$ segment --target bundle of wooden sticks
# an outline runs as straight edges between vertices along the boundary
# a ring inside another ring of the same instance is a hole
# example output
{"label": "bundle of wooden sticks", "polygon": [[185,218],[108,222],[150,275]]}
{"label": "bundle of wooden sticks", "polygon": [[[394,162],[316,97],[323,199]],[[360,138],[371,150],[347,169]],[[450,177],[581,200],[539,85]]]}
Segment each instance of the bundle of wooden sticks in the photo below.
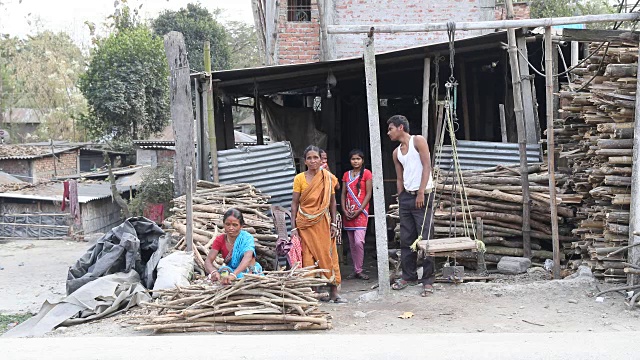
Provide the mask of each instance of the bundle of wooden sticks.
{"label": "bundle of wooden sticks", "polygon": [[[198,180],[196,192],[193,197],[193,227],[194,255],[197,267],[204,270],[204,260],[208,254],[215,237],[224,232],[223,227],[223,215],[230,208],[235,208],[242,212],[246,224],[244,229],[253,235],[256,241],[256,249],[258,260],[265,269],[273,269],[275,261],[275,244],[277,237],[274,233],[274,225],[271,217],[266,214],[270,207],[268,195],[263,194],[251,184],[239,184],[227,185]],[[186,199],[184,195],[173,200],[174,205],[172,209],[173,215],[168,220],[172,228],[183,236],[186,234]],[[186,246],[183,237],[176,246],[177,250],[184,250]]]}
{"label": "bundle of wooden sticks", "polygon": [[326,271],[312,267],[298,269],[294,267],[292,270],[267,272],[264,276],[254,275],[247,275],[230,286],[214,286],[207,284],[194,285],[153,292],[161,295],[155,302],[142,304],[152,311],[148,315],[134,315],[129,318],[129,322],[137,325],[136,330],[151,330],[168,333],[185,332],[236,331],[311,330],[331,329],[331,322],[328,314],[319,309],[318,298],[329,294],[313,292],[312,287],[326,286],[331,280],[314,277]]}

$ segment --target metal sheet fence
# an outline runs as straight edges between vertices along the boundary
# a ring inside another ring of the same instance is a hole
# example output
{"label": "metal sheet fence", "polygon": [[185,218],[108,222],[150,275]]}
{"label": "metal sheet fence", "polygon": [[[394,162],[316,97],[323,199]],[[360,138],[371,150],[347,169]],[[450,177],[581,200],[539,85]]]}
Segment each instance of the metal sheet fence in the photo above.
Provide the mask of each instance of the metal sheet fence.
{"label": "metal sheet fence", "polygon": [[293,179],[296,173],[291,146],[289,142],[277,142],[272,144],[247,147],[218,151],[219,178],[221,183],[231,184],[238,183],[251,183],[264,193],[271,196],[270,203],[288,208],[291,204]]}
{"label": "metal sheet fence", "polygon": [[0,217],[0,238],[23,239],[61,239],[69,236],[69,229],[70,219],[69,214],[62,213],[60,214],[5,214]]}
{"label": "metal sheet fence", "polygon": [[[518,143],[485,142],[479,141],[467,141],[461,140],[457,142],[457,152],[461,170],[474,170],[487,168],[499,165],[503,165],[508,166],[520,164]],[[439,162],[441,169],[445,170],[449,170],[453,168],[452,153],[452,149],[450,145],[443,146],[441,159],[436,159],[436,164]],[[529,164],[538,163],[542,161],[540,146],[536,144],[531,144],[527,146],[527,160]]]}

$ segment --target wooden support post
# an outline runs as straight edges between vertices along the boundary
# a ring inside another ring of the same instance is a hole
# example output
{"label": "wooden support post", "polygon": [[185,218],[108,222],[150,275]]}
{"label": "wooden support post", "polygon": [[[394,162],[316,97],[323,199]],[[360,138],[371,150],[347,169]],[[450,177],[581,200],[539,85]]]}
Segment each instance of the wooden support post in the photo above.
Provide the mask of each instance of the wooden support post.
{"label": "wooden support post", "polygon": [[552,70],[553,66],[553,46],[551,36],[551,27],[546,27],[544,44],[545,48],[545,65],[546,97],[547,140],[549,184],[550,206],[551,223],[552,227],[553,267],[553,274],[555,279],[560,279],[560,248],[558,228],[557,201],[556,196],[555,167],[555,149],[553,125],[554,113],[553,89],[554,83],[553,74]]}
{"label": "wooden support post", "polygon": [[[483,236],[484,229],[483,222],[481,217],[476,217],[476,239],[484,243],[484,234]],[[487,272],[486,263],[484,257],[484,253],[481,251],[477,251],[477,268],[478,272],[483,273]]]}
{"label": "wooden support post", "polygon": [[[637,71],[637,78],[635,104],[635,119],[634,128],[633,151],[633,161],[631,185],[631,191],[629,241],[629,245],[635,245],[640,242],[640,236],[634,235],[640,228],[640,217],[638,211],[640,208],[640,169],[637,165],[640,160],[640,71]],[[635,266],[640,266],[640,247],[634,246],[629,249],[627,262]],[[634,285],[640,283],[640,276],[635,274],[628,274],[628,281],[629,285]]]}
{"label": "wooden support post", "polygon": [[205,180],[206,173],[208,173],[208,152],[205,152],[206,130],[202,117],[202,103],[201,88],[199,80],[200,79],[194,78],[193,81],[195,93],[195,112],[196,134],[196,160],[197,158],[196,167],[196,173],[197,179]]}
{"label": "wooden support post", "polygon": [[185,236],[186,246],[186,251],[190,254],[193,250],[193,187],[192,189],[193,180],[192,167],[188,166],[186,168],[186,173],[185,184],[187,184],[186,189],[186,232]]}
{"label": "wooden support post", "polygon": [[423,81],[422,98],[422,136],[428,140],[429,120],[430,88],[430,74],[431,58],[428,57],[424,59]]}
{"label": "wooden support post", "polygon": [[[480,100],[480,87],[478,73],[478,69],[474,67],[472,72],[473,80],[473,93],[474,115],[474,123],[477,129],[481,123],[481,106],[483,105]],[[470,135],[470,120],[463,121],[464,129],[465,127],[464,136],[465,140],[471,140]],[[480,138],[476,140],[481,140]]]}
{"label": "wooden support post", "polygon": [[[557,43],[552,41],[552,74],[559,74],[559,50],[557,47]],[[553,118],[555,119],[559,118],[560,100],[559,96],[553,96],[553,110],[554,108]],[[559,93],[559,81],[558,77],[553,77],[553,93],[555,94]],[[545,70],[546,73],[546,67]]]}
{"label": "wooden support post", "polygon": [[506,120],[505,108],[504,104],[499,104],[499,112],[501,131],[501,140],[503,143],[507,143],[508,141],[507,135]]}
{"label": "wooden support post", "polygon": [[193,169],[195,165],[194,132],[194,127],[189,64],[183,34],[173,31],[164,36],[164,45],[170,72],[169,86],[170,94],[170,108],[172,123],[175,139],[174,189],[175,198],[186,193],[185,170],[188,166]]}
{"label": "wooden support post", "polygon": [[431,161],[432,170],[435,165],[437,155],[439,151],[442,136],[444,117],[444,104],[437,100],[436,104],[437,110],[437,120],[436,131],[433,149]]}
{"label": "wooden support post", "polygon": [[260,102],[260,97],[256,87],[254,93],[254,118],[256,133],[256,137],[257,145],[264,145],[264,138],[263,133],[262,120]]}
{"label": "wooden support post", "polygon": [[223,97],[223,106],[224,120],[222,128],[220,131],[219,135],[222,134],[222,138],[224,139],[225,149],[233,149],[235,146],[235,142],[233,118],[233,106],[234,100],[231,96],[224,94]]}
{"label": "wooden support post", "polygon": [[388,295],[390,291],[387,235],[386,210],[384,191],[384,184],[381,148],[380,125],[378,106],[378,101],[376,67],[374,40],[372,35],[363,41],[365,41],[364,61],[365,67],[366,89],[370,135],[370,141],[373,181],[373,196],[375,212],[374,216],[375,222],[376,243],[379,291],[380,295]]}
{"label": "wooden support post", "polygon": [[217,153],[217,142],[216,127],[213,108],[215,100],[213,90],[211,73],[212,69],[211,65],[210,42],[205,40],[204,45],[204,60],[205,72],[207,73],[209,81],[207,87],[207,118],[209,142],[210,155],[213,177],[213,182],[218,182],[219,180],[218,158]]}
{"label": "wooden support post", "polygon": [[518,49],[521,54],[519,61],[520,73],[522,84],[522,94],[525,126],[526,132],[527,144],[538,144],[540,135],[537,130],[535,120],[534,112],[532,88],[531,86],[532,80],[530,76],[529,67],[526,60],[528,57],[528,50],[526,44],[526,40],[524,36],[517,36],[517,43]]}
{"label": "wooden support post", "polygon": [[[531,233],[530,222],[530,202],[528,173],[527,154],[526,149],[527,141],[522,99],[522,85],[516,45],[516,38],[515,29],[508,29],[508,50],[513,90],[514,109],[516,121],[520,158],[520,168],[522,183],[523,209],[522,216],[523,222],[522,226],[523,240],[523,253],[525,257],[531,258],[531,248],[530,237]],[[506,0],[507,18],[512,19],[514,15],[513,4],[512,0]]]}
{"label": "wooden support post", "polygon": [[[463,122],[465,129],[465,139],[470,140],[467,136],[467,131],[470,131],[469,108],[469,101],[467,81],[466,70],[466,63],[462,59],[458,67],[460,72],[460,92],[462,104],[463,118]],[[474,103],[478,100],[474,98]],[[439,139],[435,140],[438,141]]]}

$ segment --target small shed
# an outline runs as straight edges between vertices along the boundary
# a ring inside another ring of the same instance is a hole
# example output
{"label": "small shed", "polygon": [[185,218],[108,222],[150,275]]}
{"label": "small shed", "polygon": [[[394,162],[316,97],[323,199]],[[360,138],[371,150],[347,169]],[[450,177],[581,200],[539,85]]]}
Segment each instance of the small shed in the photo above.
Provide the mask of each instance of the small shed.
{"label": "small shed", "polygon": [[[18,190],[0,193],[0,238],[20,238],[49,239],[63,238],[70,235],[71,216],[68,207],[62,210],[64,186],[63,182],[48,182]],[[80,229],[86,234],[98,232],[106,232],[121,222],[121,210],[111,198],[110,183],[95,181],[78,183],[78,197],[80,208]],[[130,187],[117,185],[118,191],[125,194],[130,191]]]}
{"label": "small shed", "polygon": [[82,144],[46,145],[33,145],[23,144],[21,145],[0,145],[0,170],[15,177],[27,182],[34,183],[54,179],[60,176],[67,176],[79,173],[79,149],[83,146]]}

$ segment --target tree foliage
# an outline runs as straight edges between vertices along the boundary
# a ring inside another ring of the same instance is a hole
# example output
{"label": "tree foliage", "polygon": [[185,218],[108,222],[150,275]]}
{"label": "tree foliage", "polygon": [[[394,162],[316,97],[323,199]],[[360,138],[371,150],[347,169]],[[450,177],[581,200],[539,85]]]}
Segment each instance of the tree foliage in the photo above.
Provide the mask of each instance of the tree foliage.
{"label": "tree foliage", "polygon": [[169,117],[168,84],[168,68],[162,39],[152,33],[146,26],[135,25],[120,27],[117,32],[99,41],[91,56],[91,60],[86,73],[81,79],[80,88],[89,103],[89,113],[81,119],[92,138],[139,139],[145,138],[152,134],[161,132],[168,123]]}
{"label": "tree foliage", "polygon": [[204,41],[209,40],[211,45],[212,69],[215,70],[228,69],[230,62],[230,52],[228,42],[228,35],[223,26],[216,21],[213,14],[199,4],[188,4],[187,8],[183,8],[178,11],[167,10],[161,13],[152,23],[152,27],[156,35],[163,36],[171,31],[177,31],[182,33],[184,37],[191,69],[198,71],[204,71],[203,49]]}
{"label": "tree foliage", "polygon": [[84,57],[80,49],[73,42],[67,34],[45,31],[25,39],[5,38],[0,41],[0,75],[2,80],[0,104],[0,110],[11,108],[29,108],[36,112],[41,123],[36,134],[12,134],[24,137],[29,135],[30,140],[45,139],[77,139],[74,119],[78,118],[86,109],[86,102],[77,86],[80,77],[84,69]]}
{"label": "tree foliage", "polygon": [[254,67],[263,65],[262,57],[259,50],[257,33],[253,25],[242,22],[234,22],[226,23],[226,28],[229,35],[231,56],[230,60],[231,68],[236,69]]}
{"label": "tree foliage", "polygon": [[173,170],[171,167],[161,166],[149,170],[143,177],[139,188],[135,197],[130,201],[129,210],[134,216],[142,216],[145,209],[149,204],[165,204],[165,213],[168,213],[170,202],[173,198],[174,189],[172,180]]}
{"label": "tree foliage", "polygon": [[[561,17],[612,13],[616,10],[605,0],[534,0],[530,2],[531,14],[531,18],[538,18]],[[589,27],[601,28],[609,26],[604,23],[598,24],[589,24]]]}

